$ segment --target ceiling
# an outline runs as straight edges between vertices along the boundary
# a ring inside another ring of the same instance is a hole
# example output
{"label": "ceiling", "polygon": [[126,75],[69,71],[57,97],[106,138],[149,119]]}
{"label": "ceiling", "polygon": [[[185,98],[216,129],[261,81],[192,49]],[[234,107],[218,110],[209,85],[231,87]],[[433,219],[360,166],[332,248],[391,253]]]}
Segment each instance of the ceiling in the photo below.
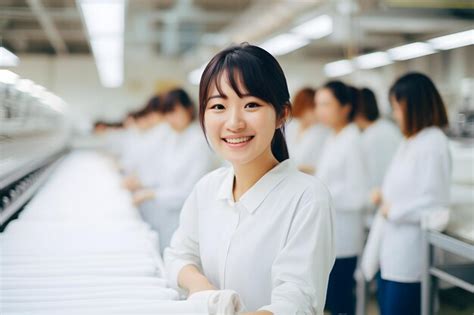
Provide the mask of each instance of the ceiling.
{"label": "ceiling", "polygon": [[[192,55],[200,52],[219,49],[231,42],[247,41],[258,43],[271,36],[283,32],[309,18],[319,14],[330,14],[334,19],[334,32],[329,36],[313,42],[297,53],[310,57],[317,56],[337,57],[366,52],[457,31],[472,28],[474,15],[474,1],[468,0],[301,0],[128,0],[126,9],[125,52],[147,48],[159,55],[171,56]],[[75,0],[0,0],[0,44],[17,54],[29,53],[55,55],[90,54],[90,48],[79,10]]]}

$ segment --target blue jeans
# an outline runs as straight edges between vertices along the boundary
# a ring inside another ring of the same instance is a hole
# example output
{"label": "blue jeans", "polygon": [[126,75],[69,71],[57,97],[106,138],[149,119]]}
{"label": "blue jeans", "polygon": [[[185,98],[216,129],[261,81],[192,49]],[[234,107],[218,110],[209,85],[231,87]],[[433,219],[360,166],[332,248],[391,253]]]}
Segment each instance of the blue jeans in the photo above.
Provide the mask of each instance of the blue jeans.
{"label": "blue jeans", "polygon": [[380,273],[377,278],[377,297],[379,304],[381,315],[397,315],[401,314],[406,315],[419,315],[421,310],[421,282],[408,283],[404,283],[381,279]]}
{"label": "blue jeans", "polygon": [[350,257],[348,258],[342,258],[336,259],[334,266],[330,274],[325,308],[330,311],[334,315],[353,315],[355,311],[355,296],[354,292],[356,281],[355,283],[354,274],[357,263],[357,257]]}

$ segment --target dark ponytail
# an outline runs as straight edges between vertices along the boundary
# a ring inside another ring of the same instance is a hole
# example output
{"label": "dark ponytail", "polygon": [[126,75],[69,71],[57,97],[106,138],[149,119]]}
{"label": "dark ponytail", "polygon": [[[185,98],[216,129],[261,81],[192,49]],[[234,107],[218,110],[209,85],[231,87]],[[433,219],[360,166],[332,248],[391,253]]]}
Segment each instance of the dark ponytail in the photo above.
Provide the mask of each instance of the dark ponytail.
{"label": "dark ponytail", "polygon": [[281,162],[289,158],[289,154],[284,134],[284,128],[283,126],[275,130],[275,133],[272,140],[271,146],[272,152],[275,158],[280,162]]}
{"label": "dark ponytail", "polygon": [[[271,104],[274,108],[276,113],[277,121],[282,121],[286,113],[291,113],[291,106],[289,93],[287,83],[282,69],[277,61],[270,53],[259,47],[244,43],[223,50],[213,57],[206,67],[201,78],[199,92],[199,120],[204,133],[206,132],[204,125],[204,115],[210,87],[214,84],[219,91],[222,91],[219,82],[221,74],[226,73],[228,81],[233,89],[239,97],[248,94],[261,99]],[[282,126],[275,130],[271,145],[272,152],[276,159],[281,162],[289,158],[288,151],[284,134],[284,122]],[[242,84],[246,91],[239,90],[239,83]]]}

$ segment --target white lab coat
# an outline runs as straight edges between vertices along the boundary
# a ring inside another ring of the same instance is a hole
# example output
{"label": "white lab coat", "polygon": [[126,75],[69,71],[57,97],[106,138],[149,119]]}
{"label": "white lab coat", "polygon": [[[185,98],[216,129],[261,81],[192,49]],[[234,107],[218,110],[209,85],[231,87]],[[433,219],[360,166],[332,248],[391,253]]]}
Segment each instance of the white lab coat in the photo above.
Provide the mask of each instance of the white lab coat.
{"label": "white lab coat", "polygon": [[167,273],[171,286],[177,287],[177,277],[183,267],[190,264],[197,266],[216,288],[236,290],[247,310],[254,311],[258,309],[271,311],[275,314],[323,314],[329,273],[334,261],[333,216],[329,193],[325,187],[315,178],[297,171],[296,167],[290,160],[286,160],[275,167],[266,174],[235,203],[232,192],[234,176],[233,167],[218,169],[200,180],[187,200],[182,210],[179,227],[172,239],[170,247],[165,250],[164,259]]}
{"label": "white lab coat", "polygon": [[312,166],[316,164],[320,157],[324,143],[330,132],[329,129],[320,124],[317,124],[310,127],[301,134],[299,134],[300,123],[297,119],[293,119],[285,128],[286,135],[286,139],[290,156],[297,166],[305,165]]}
{"label": "white lab coat", "polygon": [[198,123],[192,123],[187,129],[179,133],[174,131],[170,131],[163,141],[161,155],[156,162],[150,164],[148,172],[153,174],[153,181],[148,182],[155,192],[156,197],[153,201],[145,203],[140,209],[144,218],[151,226],[157,230],[160,238],[161,251],[168,245],[172,235],[178,225],[179,219],[179,214],[182,206],[187,197],[198,180],[207,173],[215,168],[216,163],[216,159],[214,154],[209,147]]}
{"label": "white lab coat", "polygon": [[369,188],[372,189],[381,187],[385,174],[396,151],[400,143],[402,136],[398,128],[392,123],[384,119],[378,119],[362,132],[362,141],[369,178]]}
{"label": "white lab coat", "polygon": [[316,175],[321,181],[327,185],[333,199],[335,211],[336,258],[344,258],[356,256],[360,254],[362,249],[364,237],[363,228],[363,212],[368,193],[367,174],[362,147],[360,131],[354,124],[349,124],[337,134],[331,134],[326,141],[321,158],[319,162],[319,166],[316,170]]}
{"label": "white lab coat", "polygon": [[386,175],[382,188],[383,200],[391,206],[384,230],[380,258],[382,279],[400,282],[419,282],[421,278],[421,241],[422,233],[420,225],[421,218],[428,212],[442,210],[449,206],[450,181],[451,177],[451,160],[447,138],[438,127],[428,127],[409,139],[403,141],[398,149]]}
{"label": "white lab coat", "polygon": [[125,144],[123,157],[121,161],[123,167],[127,173],[132,173],[138,176],[142,180],[146,182],[150,181],[147,174],[151,174],[148,171],[150,161],[150,157],[161,156],[155,153],[161,151],[165,137],[172,131],[167,123],[161,123],[142,133],[137,133],[128,135]]}

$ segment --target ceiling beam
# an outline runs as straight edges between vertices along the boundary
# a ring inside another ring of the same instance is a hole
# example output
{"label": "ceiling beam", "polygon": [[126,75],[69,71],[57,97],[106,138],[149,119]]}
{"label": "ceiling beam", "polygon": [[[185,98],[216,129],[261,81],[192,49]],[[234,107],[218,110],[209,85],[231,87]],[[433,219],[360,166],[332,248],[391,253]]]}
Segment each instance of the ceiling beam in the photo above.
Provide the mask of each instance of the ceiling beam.
{"label": "ceiling beam", "polygon": [[41,1],[42,0],[27,0],[30,7],[36,16],[39,22],[52,46],[57,54],[67,54],[68,50],[66,45],[64,41],[60,35],[58,30],[54,24],[53,21],[46,11]]}

